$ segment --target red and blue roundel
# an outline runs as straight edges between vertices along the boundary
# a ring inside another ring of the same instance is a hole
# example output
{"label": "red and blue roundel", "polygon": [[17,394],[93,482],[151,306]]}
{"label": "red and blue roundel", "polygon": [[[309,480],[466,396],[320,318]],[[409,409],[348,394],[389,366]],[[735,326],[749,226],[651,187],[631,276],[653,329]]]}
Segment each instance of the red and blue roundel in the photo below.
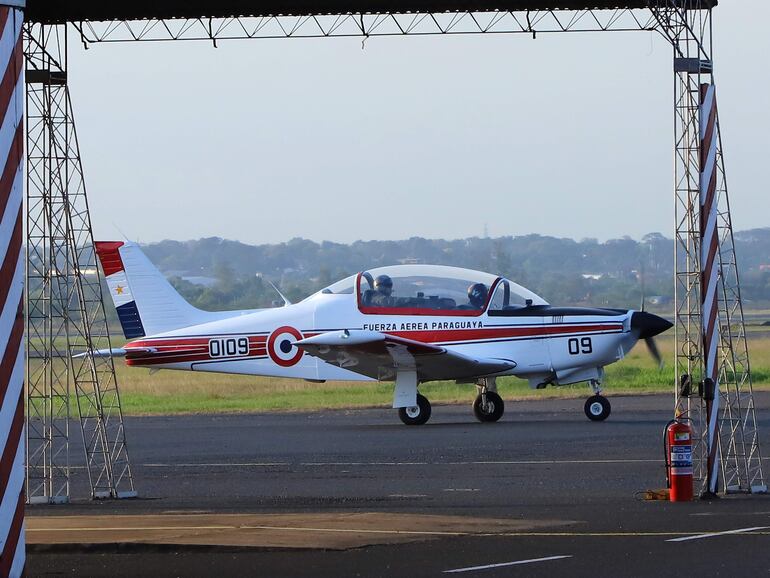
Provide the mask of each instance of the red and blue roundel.
{"label": "red and blue roundel", "polygon": [[273,331],[269,337],[267,343],[267,351],[271,359],[278,365],[284,367],[289,367],[298,363],[302,357],[304,352],[293,344],[297,341],[303,339],[301,332],[290,326],[282,326]]}

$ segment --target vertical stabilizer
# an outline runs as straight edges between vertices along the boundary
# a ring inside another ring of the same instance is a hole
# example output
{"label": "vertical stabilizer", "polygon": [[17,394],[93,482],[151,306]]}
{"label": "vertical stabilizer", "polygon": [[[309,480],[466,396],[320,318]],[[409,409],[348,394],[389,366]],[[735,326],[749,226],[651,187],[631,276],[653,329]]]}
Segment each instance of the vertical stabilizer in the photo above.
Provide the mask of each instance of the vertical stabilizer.
{"label": "vertical stabilizer", "polygon": [[192,306],[184,300],[135,243],[125,242],[95,242],[95,248],[105,274],[107,285],[117,311],[125,337],[130,339],[164,332],[209,321],[209,314]]}

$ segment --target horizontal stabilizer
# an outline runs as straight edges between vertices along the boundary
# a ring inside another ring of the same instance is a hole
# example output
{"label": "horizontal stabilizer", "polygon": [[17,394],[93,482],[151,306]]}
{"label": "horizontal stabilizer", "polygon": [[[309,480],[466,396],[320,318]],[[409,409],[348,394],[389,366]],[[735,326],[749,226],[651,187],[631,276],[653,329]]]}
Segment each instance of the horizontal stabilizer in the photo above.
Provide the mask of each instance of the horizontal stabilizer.
{"label": "horizontal stabilizer", "polygon": [[[93,351],[93,357],[122,357],[126,355],[126,350],[122,348],[112,348],[110,349],[101,349]],[[75,358],[82,358],[88,356],[88,352],[83,352],[72,356]]]}

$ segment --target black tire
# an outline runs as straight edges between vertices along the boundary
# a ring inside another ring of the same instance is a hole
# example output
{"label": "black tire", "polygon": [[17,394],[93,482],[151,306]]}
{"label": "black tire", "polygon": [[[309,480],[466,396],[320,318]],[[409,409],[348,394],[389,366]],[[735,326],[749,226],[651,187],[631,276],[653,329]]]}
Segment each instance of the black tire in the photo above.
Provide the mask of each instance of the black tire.
{"label": "black tire", "polygon": [[504,412],[504,403],[501,397],[496,392],[486,392],[486,407],[482,402],[483,398],[481,394],[476,397],[473,404],[473,411],[475,416],[480,422],[489,423],[498,421],[502,416]]}
{"label": "black tire", "polygon": [[406,425],[423,425],[428,421],[431,415],[431,405],[428,399],[418,393],[417,396],[417,405],[412,407],[403,408],[399,408],[398,413],[400,420]]}
{"label": "black tire", "polygon": [[609,401],[603,396],[599,395],[595,395],[588,398],[585,403],[584,408],[585,413],[588,418],[593,421],[603,421],[611,414],[611,406]]}

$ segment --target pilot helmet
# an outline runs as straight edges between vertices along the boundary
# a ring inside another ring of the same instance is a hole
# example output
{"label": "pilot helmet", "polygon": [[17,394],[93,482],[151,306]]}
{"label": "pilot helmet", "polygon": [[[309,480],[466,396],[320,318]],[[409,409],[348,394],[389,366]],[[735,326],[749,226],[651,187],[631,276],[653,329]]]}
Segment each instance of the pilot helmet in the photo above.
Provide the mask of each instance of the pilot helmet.
{"label": "pilot helmet", "polygon": [[387,296],[391,296],[393,285],[391,278],[387,275],[379,275],[374,281],[374,286],[375,290]]}
{"label": "pilot helmet", "polygon": [[474,283],[469,287],[468,291],[468,295],[469,301],[474,307],[481,308],[484,304],[486,300],[488,294],[488,290],[485,284],[481,283]]}

